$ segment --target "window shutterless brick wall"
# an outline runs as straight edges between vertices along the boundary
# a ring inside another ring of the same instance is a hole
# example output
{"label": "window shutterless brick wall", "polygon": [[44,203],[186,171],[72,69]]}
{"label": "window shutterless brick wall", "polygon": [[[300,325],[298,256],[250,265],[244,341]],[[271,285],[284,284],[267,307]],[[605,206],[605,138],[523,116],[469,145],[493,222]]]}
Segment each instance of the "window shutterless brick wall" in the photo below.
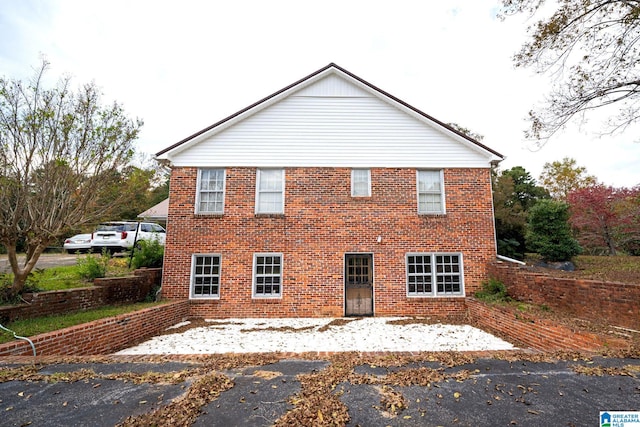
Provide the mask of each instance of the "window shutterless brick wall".
{"label": "window shutterless brick wall", "polygon": [[[220,298],[216,300],[199,300],[192,303],[191,314],[210,318],[223,317],[344,316],[344,253],[372,253],[374,268],[374,314],[380,316],[405,315],[439,315],[464,314],[465,308],[464,297],[433,298],[407,297],[405,255],[409,252],[458,252],[463,255],[465,295],[471,295],[487,277],[487,263],[495,258],[495,246],[489,169],[444,169],[446,215],[417,215],[416,169],[371,169],[371,197],[351,197],[351,168],[286,168],[285,215],[255,215],[256,168],[227,168],[224,215],[196,215],[195,206],[197,168],[174,168],[172,172],[168,227],[163,276],[163,296],[173,299],[189,299],[189,293],[192,253],[221,254]],[[277,299],[252,298],[253,253],[283,253],[282,297]]]}

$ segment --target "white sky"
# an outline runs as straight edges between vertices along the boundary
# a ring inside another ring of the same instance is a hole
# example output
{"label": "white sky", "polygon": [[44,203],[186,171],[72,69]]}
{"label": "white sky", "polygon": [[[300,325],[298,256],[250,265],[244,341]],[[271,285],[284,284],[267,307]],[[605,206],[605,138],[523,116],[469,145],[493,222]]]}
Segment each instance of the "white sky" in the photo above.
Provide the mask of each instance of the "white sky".
{"label": "white sky", "polygon": [[0,76],[23,79],[31,76],[43,53],[52,64],[50,76],[72,75],[75,86],[94,80],[103,90],[105,103],[117,99],[130,115],[145,121],[137,150],[153,154],[333,62],[443,122],[454,122],[484,136],[483,143],[506,156],[501,169],[522,166],[537,180],[544,163],[571,157],[604,183],[617,186],[640,185],[640,146],[637,127],[614,137],[596,137],[600,121],[593,119],[583,131],[574,126],[558,135],[539,151],[530,150],[532,144],[524,139],[527,112],[546,94],[550,78],[537,76],[530,70],[514,69],[511,59],[526,38],[526,27],[532,23],[523,16],[502,21],[495,17],[501,0],[393,1],[291,1],[269,0],[256,1],[64,0],[0,0]]}

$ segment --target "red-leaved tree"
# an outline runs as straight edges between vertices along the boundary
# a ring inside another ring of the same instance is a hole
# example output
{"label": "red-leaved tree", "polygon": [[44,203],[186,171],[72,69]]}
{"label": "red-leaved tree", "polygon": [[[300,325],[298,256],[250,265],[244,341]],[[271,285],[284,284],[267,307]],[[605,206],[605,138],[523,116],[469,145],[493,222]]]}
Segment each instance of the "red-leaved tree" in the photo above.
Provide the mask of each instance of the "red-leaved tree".
{"label": "red-leaved tree", "polygon": [[592,186],[570,192],[567,196],[567,201],[571,209],[570,223],[577,232],[577,238],[583,248],[593,251],[600,251],[604,250],[610,255],[616,255],[618,250],[622,249],[628,252],[634,252],[640,248],[640,186],[629,189],[625,187],[619,188],[597,184]]}

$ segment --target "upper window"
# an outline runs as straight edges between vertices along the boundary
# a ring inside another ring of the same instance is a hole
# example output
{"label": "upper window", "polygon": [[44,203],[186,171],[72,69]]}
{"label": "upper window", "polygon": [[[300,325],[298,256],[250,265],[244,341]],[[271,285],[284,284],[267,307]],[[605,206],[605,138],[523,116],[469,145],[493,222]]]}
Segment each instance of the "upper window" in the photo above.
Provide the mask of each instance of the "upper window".
{"label": "upper window", "polygon": [[282,254],[256,254],[254,257],[254,284],[253,293],[255,297],[281,297],[282,259]]}
{"label": "upper window", "polygon": [[224,207],[225,177],[225,169],[200,169],[198,177],[198,189],[196,205],[197,209],[196,213],[214,213],[219,214],[223,213]]}
{"label": "upper window", "polygon": [[416,253],[407,255],[407,292],[409,296],[460,296],[464,295],[463,290],[462,255],[457,253],[453,254],[433,253]]}
{"label": "upper window", "polygon": [[419,170],[417,174],[418,204],[418,214],[444,214],[445,212],[442,171],[431,171]]}
{"label": "upper window", "polygon": [[192,260],[191,291],[190,293],[192,298],[219,298],[220,286],[220,269],[221,259],[220,255],[193,255]]}
{"label": "upper window", "polygon": [[284,213],[284,178],[285,174],[283,169],[258,169],[257,174],[256,199],[256,213],[265,214],[280,214]]}
{"label": "upper window", "polygon": [[351,178],[351,197],[371,197],[371,177],[369,169],[352,169]]}

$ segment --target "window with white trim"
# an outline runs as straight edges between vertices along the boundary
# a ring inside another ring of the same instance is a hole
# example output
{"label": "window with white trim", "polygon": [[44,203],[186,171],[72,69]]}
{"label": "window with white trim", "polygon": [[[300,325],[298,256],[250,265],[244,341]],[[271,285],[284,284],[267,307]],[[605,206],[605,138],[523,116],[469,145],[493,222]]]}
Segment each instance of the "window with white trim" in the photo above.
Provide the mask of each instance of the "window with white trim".
{"label": "window with white trim", "polygon": [[196,213],[207,214],[222,214],[224,210],[225,176],[225,169],[199,169],[197,189],[198,188],[196,204]]}
{"label": "window with white trim", "polygon": [[194,254],[192,257],[191,293],[191,298],[219,298],[220,294],[220,274],[221,256],[216,254]]}
{"label": "window with white trim", "polygon": [[284,169],[258,169],[257,174],[256,197],[256,213],[261,214],[280,214],[284,213],[284,180],[285,176]]}
{"label": "window with white trim", "polygon": [[282,254],[276,253],[268,253],[264,254],[254,254],[254,268],[253,291],[254,297],[281,297],[282,289]]}
{"label": "window with white trim", "polygon": [[371,178],[370,169],[352,169],[351,174],[351,197],[371,197]]}
{"label": "window with white trim", "polygon": [[418,205],[418,214],[445,214],[445,209],[443,183],[443,174],[441,170],[418,170],[417,175]]}
{"label": "window with white trim", "polygon": [[407,281],[407,292],[408,296],[427,296],[431,297],[454,296],[464,296],[463,277],[462,254],[458,253],[411,253],[406,255]]}

